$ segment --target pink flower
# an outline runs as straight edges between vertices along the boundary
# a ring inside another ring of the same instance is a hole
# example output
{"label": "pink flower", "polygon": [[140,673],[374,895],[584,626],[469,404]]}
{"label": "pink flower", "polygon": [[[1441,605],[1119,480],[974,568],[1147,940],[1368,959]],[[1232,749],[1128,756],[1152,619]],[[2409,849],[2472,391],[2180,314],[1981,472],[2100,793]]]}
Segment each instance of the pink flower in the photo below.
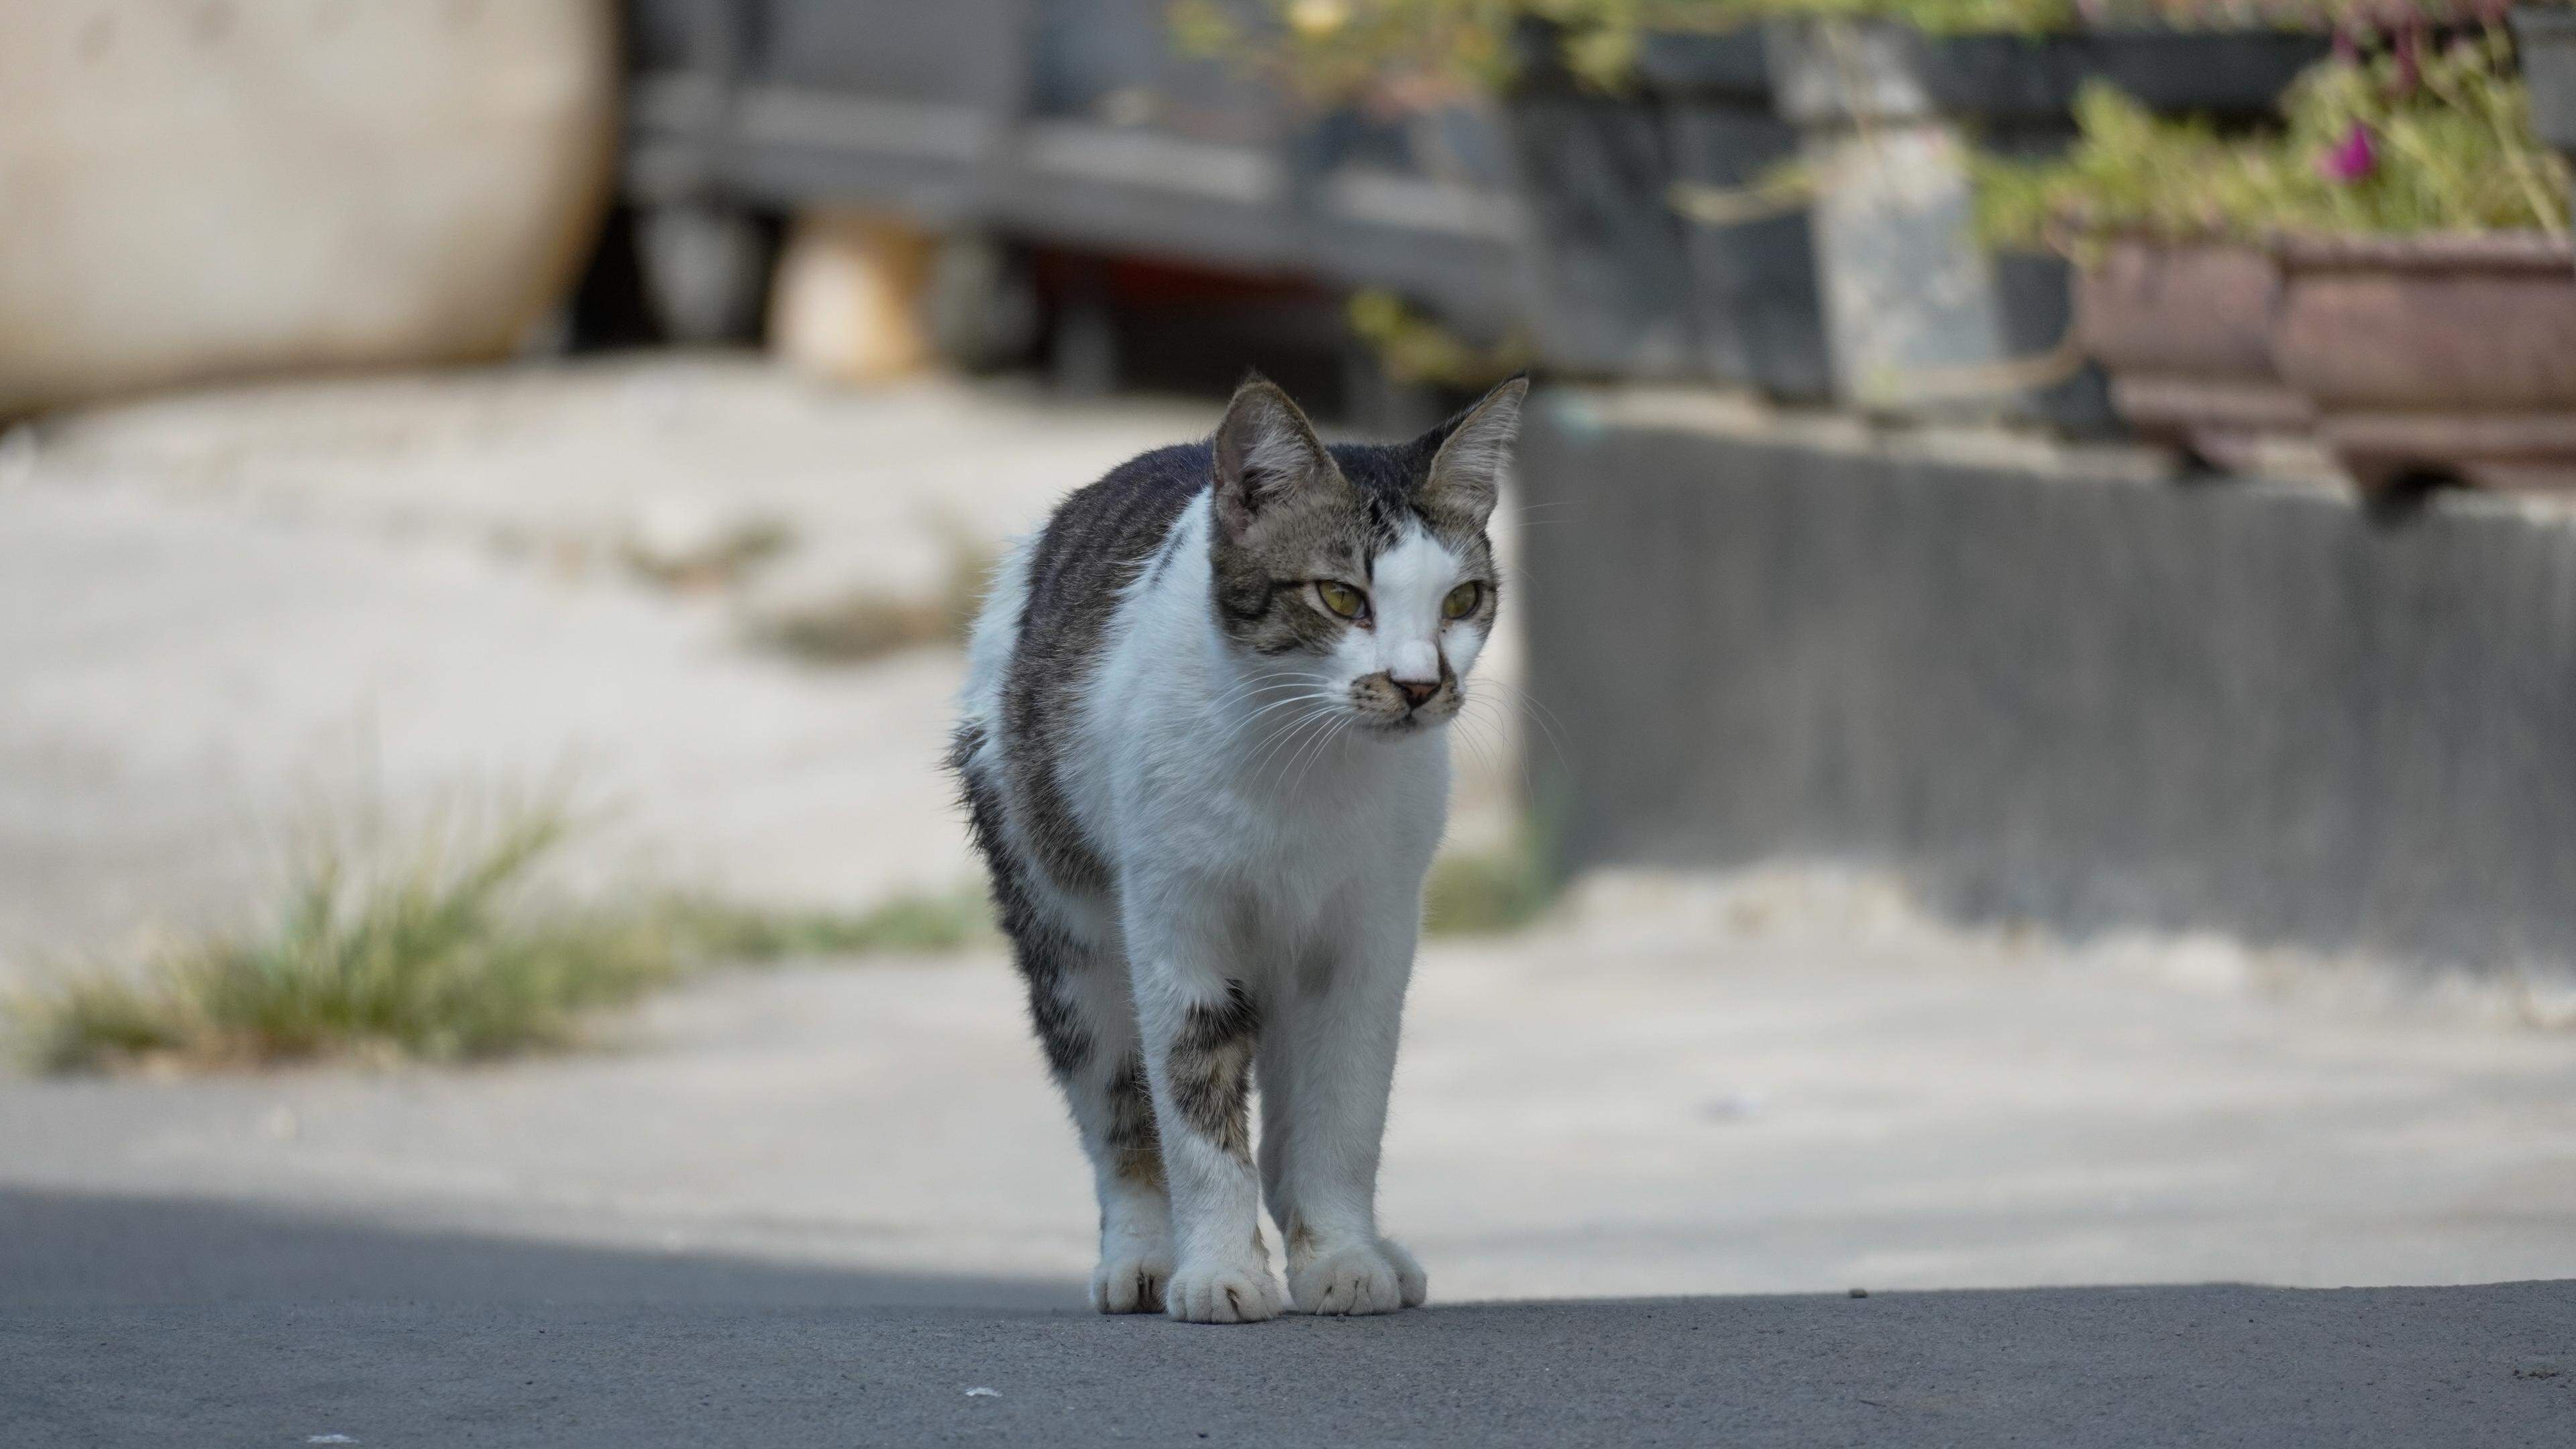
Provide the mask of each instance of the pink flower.
{"label": "pink flower", "polygon": [[2370,131],[2365,125],[2355,121],[2344,139],[2319,158],[2319,171],[2329,180],[2345,183],[2357,182],[2369,175],[2375,167],[2376,154]]}

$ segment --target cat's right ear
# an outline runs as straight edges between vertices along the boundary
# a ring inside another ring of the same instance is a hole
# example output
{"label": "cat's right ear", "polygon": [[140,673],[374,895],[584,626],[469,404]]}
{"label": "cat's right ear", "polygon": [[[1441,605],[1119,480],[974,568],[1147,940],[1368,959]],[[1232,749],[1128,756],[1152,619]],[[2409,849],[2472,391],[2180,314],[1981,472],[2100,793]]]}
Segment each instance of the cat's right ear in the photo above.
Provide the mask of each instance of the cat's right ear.
{"label": "cat's right ear", "polygon": [[1217,521],[1227,536],[1241,536],[1263,512],[1333,477],[1335,467],[1310,422],[1283,390],[1255,373],[1234,394],[1214,438],[1214,503]]}

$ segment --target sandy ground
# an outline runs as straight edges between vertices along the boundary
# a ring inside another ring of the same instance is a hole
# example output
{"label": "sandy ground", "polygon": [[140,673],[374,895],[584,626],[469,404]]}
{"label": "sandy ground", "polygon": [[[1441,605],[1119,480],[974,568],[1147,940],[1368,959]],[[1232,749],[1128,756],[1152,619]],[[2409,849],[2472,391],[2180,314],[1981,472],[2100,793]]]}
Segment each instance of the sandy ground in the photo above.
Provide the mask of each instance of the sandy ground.
{"label": "sandy ground", "polygon": [[[782,597],[851,579],[931,592],[949,530],[998,536],[1119,456],[1204,429],[1211,407],[1145,402],[1069,411],[1031,393],[934,382],[876,395],[823,394],[744,362],[698,361],[267,390],[93,414],[0,445],[0,955],[38,972],[153,923],[237,913],[298,804],[373,795],[407,807],[459,788],[573,775],[587,797],[619,807],[585,869],[698,881],[759,898],[841,904],[958,881],[968,865],[934,760],[957,661],[933,648],[858,669],[815,669],[743,646],[744,620]],[[1563,921],[1509,941],[1442,944],[1423,963],[1388,1152],[1384,1210],[1448,1298],[2238,1280],[2300,1285],[2442,1283],[2576,1275],[2576,1037],[2495,1013],[2290,985],[2221,947],[2102,949],[1941,933],[1756,884],[1711,905],[1695,887],[1597,883]],[[176,1082],[0,1080],[0,1189],[261,1204],[365,1223],[636,1249],[1068,1283],[1086,1268],[1092,1213],[1069,1135],[1026,1042],[1007,968],[982,958],[736,975],[651,1003],[596,1054],[458,1072],[321,1070]],[[783,522],[796,542],[770,573],[696,592],[639,582],[614,560],[635,536],[702,537],[739,517]],[[1499,776],[1470,805],[1493,816]]]}
{"label": "sandy ground", "polygon": [[[0,881],[0,957],[23,975],[66,953],[116,948],[140,928],[224,919],[258,896],[287,836],[314,814],[418,816],[443,800],[560,788],[602,819],[582,862],[592,876],[688,883],[773,902],[854,907],[906,889],[948,890],[971,869],[936,761],[959,668],[952,650],[924,650],[862,669],[820,669],[744,646],[769,598],[861,589],[923,599],[945,587],[953,533],[993,541],[1031,525],[1054,497],[1135,451],[1204,429],[1203,409],[1144,403],[1065,412],[1030,396],[933,383],[868,395],[817,391],[756,363],[712,359],[279,387],[160,401],[70,418],[15,436],[0,454]],[[639,546],[683,557],[748,526],[784,531],[786,552],[730,587],[677,589],[650,582],[620,561]]]}

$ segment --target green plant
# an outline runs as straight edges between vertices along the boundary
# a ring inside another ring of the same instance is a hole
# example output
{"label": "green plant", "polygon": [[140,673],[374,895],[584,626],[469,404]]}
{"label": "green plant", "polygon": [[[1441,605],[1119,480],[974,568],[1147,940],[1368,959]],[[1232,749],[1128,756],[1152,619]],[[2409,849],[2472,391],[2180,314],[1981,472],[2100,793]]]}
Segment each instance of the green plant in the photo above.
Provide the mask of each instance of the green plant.
{"label": "green plant", "polygon": [[525,803],[448,813],[399,850],[383,849],[370,830],[331,829],[301,856],[275,920],[266,928],[167,941],[126,967],[72,975],[8,1001],[8,1018],[31,1065],[50,1072],[94,1070],[142,1060],[201,1066],[251,1065],[325,1057],[479,1059],[571,1043],[585,1011],[622,1002],[705,966],[802,955],[950,951],[993,939],[981,893],[899,899],[856,915],[770,912],[698,898],[630,897],[579,903],[545,891],[541,868],[573,831],[560,807]]}
{"label": "green plant", "polygon": [[2285,196],[2283,148],[2277,143],[2224,139],[2204,119],[2161,119],[2106,83],[2093,82],[2079,92],[2075,112],[2082,139],[2061,158],[2040,164],[1980,156],[1975,175],[1980,230],[1991,245],[2075,247],[2092,238],[2110,235],[2252,239],[2273,223]]}
{"label": "green plant", "polygon": [[1641,36],[1653,31],[1723,31],[1775,17],[1902,23],[1936,36],[1976,33],[2030,35],[2155,26],[2200,29],[2393,25],[2405,19],[2452,22],[2495,0],[1266,0],[1248,20],[1242,6],[1218,0],[1175,0],[1171,10],[1175,34],[1185,51],[1231,57],[1251,69],[1282,75],[1309,97],[1339,100],[1372,97],[1402,102],[1500,89],[1518,70],[1515,31],[1533,21],[1553,29],[1569,70],[1597,87],[1616,90],[1628,82]]}
{"label": "green plant", "polygon": [[2075,0],[1755,0],[1763,13],[1833,20],[1874,20],[1900,22],[1932,35],[1983,33],[2037,35],[2072,31],[2089,18],[2103,19],[2143,12],[2145,5],[2081,5]]}
{"label": "green plant", "polygon": [[2533,129],[2528,90],[2515,71],[2511,40],[2499,26],[2437,48],[2411,36],[2356,62],[2329,62],[2308,72],[2285,102],[2290,160],[2285,208],[2287,229],[2400,234],[2455,230],[2537,229],[2560,233],[2568,212],[2568,173],[2564,161],[2540,144]]}
{"label": "green plant", "polygon": [[2035,164],[1986,159],[1978,167],[1980,225],[1990,240],[2004,244],[2046,243],[2072,251],[2111,235],[2256,241],[2275,233],[2413,234],[2440,231],[2519,229],[2563,231],[2570,187],[2567,166],[2532,133],[2527,89],[2513,72],[2509,40],[2491,30],[2437,48],[2405,40],[2379,51],[2323,62],[2303,76],[2283,102],[2284,127],[2275,134],[2229,139],[2198,120],[2160,120],[2108,87],[2092,86],[2078,100],[2081,139],[2062,159]]}
{"label": "green plant", "polygon": [[1614,88],[1626,78],[1639,34],[1652,29],[1713,30],[1729,28],[1759,17],[1767,0],[1267,0],[1265,23],[1247,23],[1236,8],[1210,0],[1177,0],[1171,13],[1181,45],[1197,53],[1229,56],[1253,69],[1280,72],[1310,98],[1374,97],[1415,102],[1501,88],[1516,73],[1515,33],[1528,21],[1555,28],[1568,67],[1595,84]]}
{"label": "green plant", "polygon": [[1532,833],[1524,832],[1507,843],[1491,848],[1446,851],[1436,859],[1425,885],[1424,920],[1426,934],[1440,936],[1490,935],[1516,930],[1534,921],[1555,898],[1555,882]]}
{"label": "green plant", "polygon": [[1354,333],[1375,351],[1388,377],[1397,382],[1445,384],[1465,389],[1484,389],[1527,367],[1530,356],[1526,342],[1515,335],[1492,347],[1475,346],[1414,309],[1393,293],[1372,288],[1354,294],[1347,305],[1347,318]]}
{"label": "green plant", "polygon": [[665,923],[692,956],[712,960],[763,962],[800,957],[887,954],[930,955],[1000,944],[987,894],[979,887],[964,887],[947,893],[899,896],[858,914],[812,911],[773,911],[700,896],[680,896],[663,904]]}
{"label": "green plant", "polygon": [[523,899],[532,871],[566,838],[568,819],[552,807],[515,807],[486,827],[452,819],[429,830],[403,859],[372,871],[344,838],[311,847],[290,884],[285,907],[268,931],[165,943],[138,970],[77,977],[17,1002],[15,1013],[37,1065],[47,1070],[89,1069],[122,1057],[171,1056],[212,1064],[263,1062],[350,1051],[447,1059],[485,1056],[560,1040],[577,1008],[626,998],[675,972],[668,940],[640,923],[569,908],[534,908]]}
{"label": "green plant", "polygon": [[946,566],[936,595],[913,598],[868,585],[757,622],[750,631],[755,641],[814,665],[862,664],[906,649],[943,644],[962,646],[967,640],[1000,555],[997,549],[959,528],[948,531]]}

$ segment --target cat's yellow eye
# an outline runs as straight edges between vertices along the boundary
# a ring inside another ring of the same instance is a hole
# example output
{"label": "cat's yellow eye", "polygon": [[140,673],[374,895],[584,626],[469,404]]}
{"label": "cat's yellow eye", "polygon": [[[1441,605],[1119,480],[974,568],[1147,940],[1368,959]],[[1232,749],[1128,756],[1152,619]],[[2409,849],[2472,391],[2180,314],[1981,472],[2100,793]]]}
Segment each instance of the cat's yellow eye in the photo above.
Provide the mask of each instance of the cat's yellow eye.
{"label": "cat's yellow eye", "polygon": [[1461,619],[1474,612],[1481,601],[1482,584],[1471,581],[1460,585],[1445,596],[1442,606],[1443,618],[1450,620]]}
{"label": "cat's yellow eye", "polygon": [[1358,619],[1366,610],[1366,598],[1357,590],[1335,581],[1317,581],[1315,586],[1318,596],[1331,612],[1346,619]]}

